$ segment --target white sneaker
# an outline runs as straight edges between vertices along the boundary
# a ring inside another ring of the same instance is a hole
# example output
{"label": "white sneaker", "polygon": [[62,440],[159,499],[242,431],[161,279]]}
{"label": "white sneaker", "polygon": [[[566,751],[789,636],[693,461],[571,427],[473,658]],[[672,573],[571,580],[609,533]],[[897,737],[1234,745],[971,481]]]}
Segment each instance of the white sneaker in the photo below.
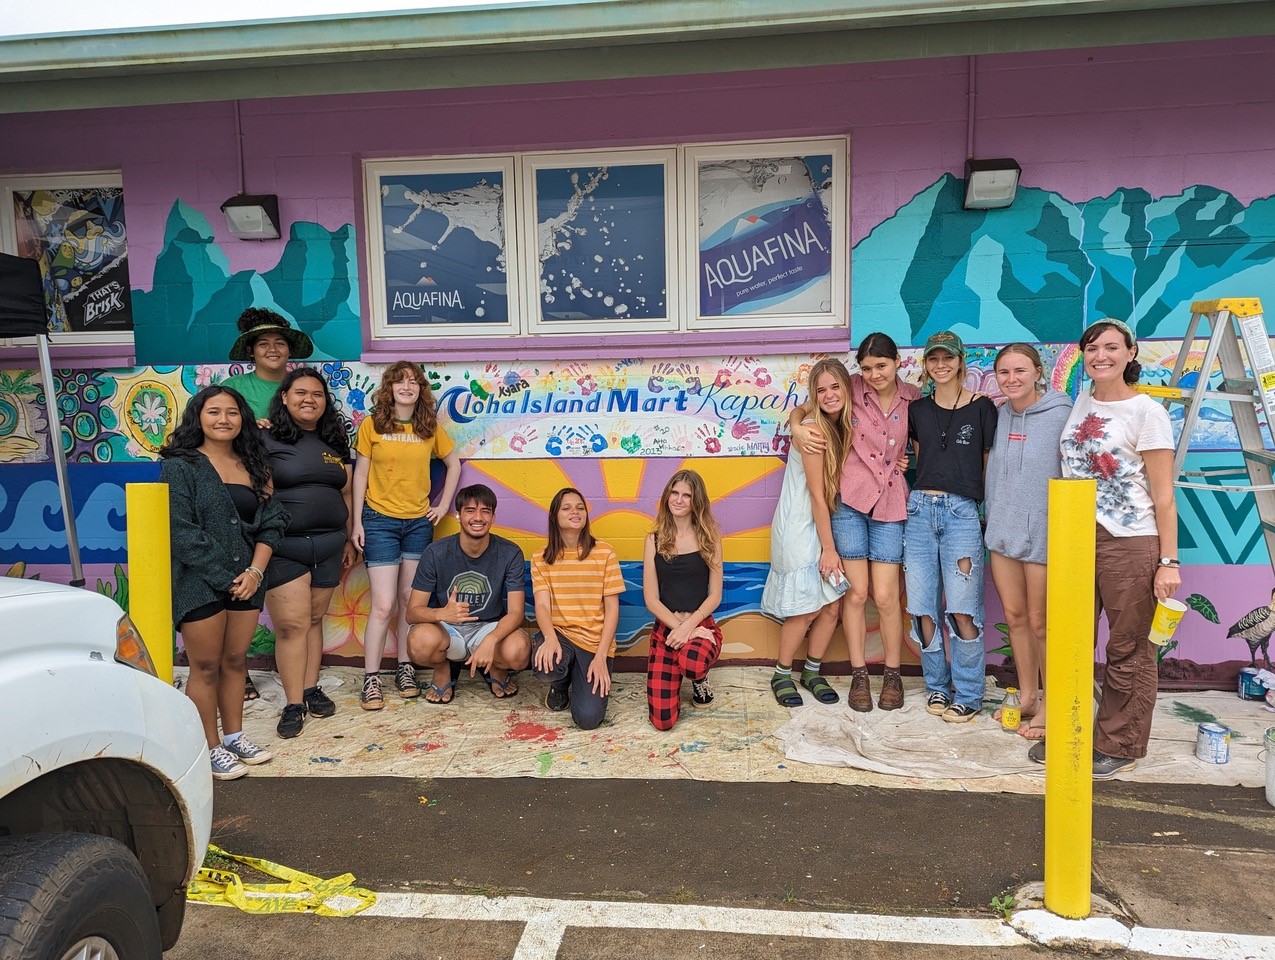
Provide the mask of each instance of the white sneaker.
{"label": "white sneaker", "polygon": [[211,748],[209,752],[213,778],[219,780],[232,780],[245,776],[248,772],[247,766],[238,759],[235,754],[222,745]]}
{"label": "white sneaker", "polygon": [[251,765],[263,764],[272,759],[272,754],[256,745],[242,732],[224,748],[244,764]]}

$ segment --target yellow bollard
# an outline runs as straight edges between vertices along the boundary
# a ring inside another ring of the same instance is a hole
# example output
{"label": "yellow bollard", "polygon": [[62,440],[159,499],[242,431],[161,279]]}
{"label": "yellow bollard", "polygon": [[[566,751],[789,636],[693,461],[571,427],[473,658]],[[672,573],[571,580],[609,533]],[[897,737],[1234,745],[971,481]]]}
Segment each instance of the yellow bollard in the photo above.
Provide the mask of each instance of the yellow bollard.
{"label": "yellow bollard", "polygon": [[1044,901],[1046,909],[1067,919],[1088,917],[1091,908],[1093,691],[1096,480],[1049,480],[1047,580],[1046,669],[1047,674]]}
{"label": "yellow bollard", "polygon": [[173,681],[173,642],[170,520],[168,484],[159,483],[127,483],[126,488],[126,514],[130,617],[143,638],[159,677],[170,685]]}

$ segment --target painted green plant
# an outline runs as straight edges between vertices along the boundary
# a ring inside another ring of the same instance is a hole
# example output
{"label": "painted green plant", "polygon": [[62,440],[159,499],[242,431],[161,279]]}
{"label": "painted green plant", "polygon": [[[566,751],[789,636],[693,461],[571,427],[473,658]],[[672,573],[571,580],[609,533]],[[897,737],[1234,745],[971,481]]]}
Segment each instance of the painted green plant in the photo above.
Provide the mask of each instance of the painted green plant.
{"label": "painted green plant", "polygon": [[275,634],[271,629],[259,623],[249,646],[248,657],[254,657],[273,654],[275,649]]}
{"label": "painted green plant", "polygon": [[997,654],[1007,658],[1012,657],[1012,649],[1009,642],[1009,633],[1007,624],[1002,622],[995,624],[995,628],[1001,635],[1002,642],[1000,646],[988,652],[991,654]]}
{"label": "painted green plant", "polygon": [[[1215,624],[1220,623],[1220,618],[1213,603],[1206,597],[1201,594],[1193,593],[1186,598],[1184,602],[1188,608],[1196,611],[1207,620]],[[1157,663],[1161,663],[1172,650],[1177,649],[1179,644],[1177,639],[1171,639],[1168,643],[1158,648],[1157,657]]]}
{"label": "painted green plant", "polygon": [[125,613],[129,612],[129,584],[127,576],[121,565],[117,563],[114,568],[115,582],[114,587],[110,581],[97,580],[95,588],[97,593],[108,597],[116,602]]}

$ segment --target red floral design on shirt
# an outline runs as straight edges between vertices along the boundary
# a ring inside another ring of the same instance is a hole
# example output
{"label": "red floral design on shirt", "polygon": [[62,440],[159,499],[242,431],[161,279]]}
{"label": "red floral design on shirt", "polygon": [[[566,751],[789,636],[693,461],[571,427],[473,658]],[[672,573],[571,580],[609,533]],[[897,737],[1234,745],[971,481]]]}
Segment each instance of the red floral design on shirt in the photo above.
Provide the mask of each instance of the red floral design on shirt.
{"label": "red floral design on shirt", "polygon": [[1111,452],[1089,453],[1089,463],[1091,472],[1097,477],[1109,480],[1115,477],[1120,468],[1120,464]]}
{"label": "red floral design on shirt", "polygon": [[1073,441],[1079,444],[1104,438],[1106,434],[1106,420],[1096,414],[1090,413],[1081,422],[1077,424],[1073,433]]}

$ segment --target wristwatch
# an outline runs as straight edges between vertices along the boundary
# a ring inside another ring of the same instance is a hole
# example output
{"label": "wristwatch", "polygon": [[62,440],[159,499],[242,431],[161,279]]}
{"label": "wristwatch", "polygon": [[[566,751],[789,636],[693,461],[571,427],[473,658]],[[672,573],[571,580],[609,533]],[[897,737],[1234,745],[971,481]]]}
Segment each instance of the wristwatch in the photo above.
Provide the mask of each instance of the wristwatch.
{"label": "wristwatch", "polygon": [[1180,562],[1177,558],[1169,557],[1161,557],[1159,560],[1158,565],[1162,567],[1180,567]]}

